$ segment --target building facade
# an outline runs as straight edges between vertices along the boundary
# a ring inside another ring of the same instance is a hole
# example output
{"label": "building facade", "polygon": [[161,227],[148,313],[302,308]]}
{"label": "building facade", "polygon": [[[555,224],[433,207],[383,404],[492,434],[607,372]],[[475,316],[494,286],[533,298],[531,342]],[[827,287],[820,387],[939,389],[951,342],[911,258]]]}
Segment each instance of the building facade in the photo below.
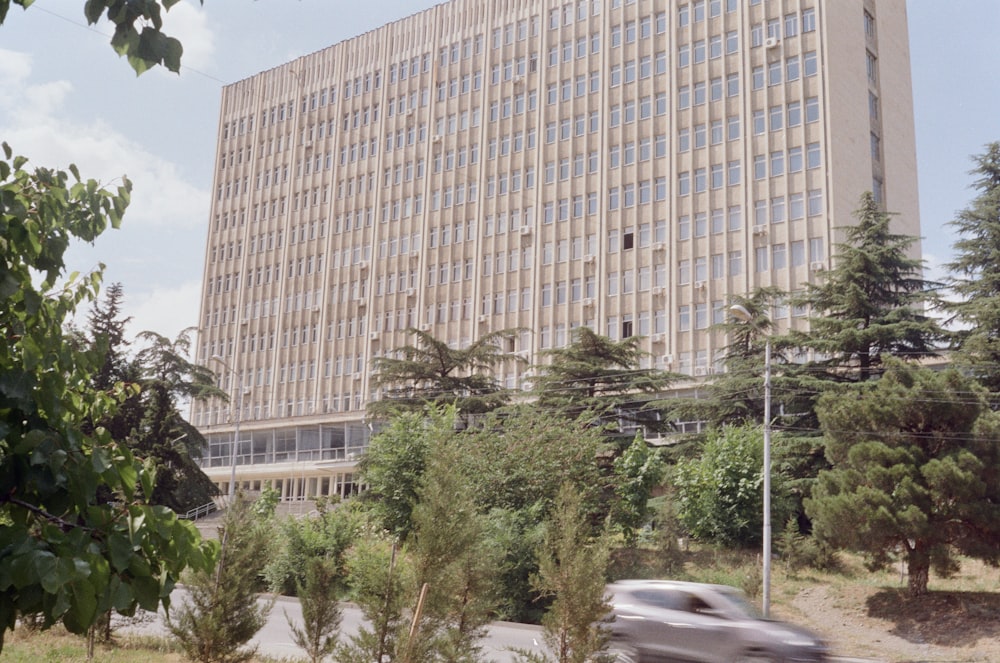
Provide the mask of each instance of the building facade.
{"label": "building facade", "polygon": [[[584,325],[615,339],[640,335],[651,365],[699,378],[716,370],[726,340],[708,329],[724,317],[728,298],[771,284],[793,293],[825,269],[862,192],[871,190],[896,216],[896,231],[919,236],[910,63],[904,0],[453,0],[223,88],[213,198],[206,246],[198,361],[214,366],[231,401],[194,405],[192,419],[210,441],[203,467],[226,491],[234,462],[238,484],[253,491],[269,480],[290,500],[355,491],[354,464],[370,438],[363,411],[373,392],[370,360],[412,341],[405,330],[414,326],[460,347],[493,329],[525,328],[511,349],[533,361],[540,350],[566,345],[575,326]],[[779,306],[771,313],[780,330],[804,325],[806,312]],[[525,368],[510,364],[498,376],[507,387],[519,387]]]}

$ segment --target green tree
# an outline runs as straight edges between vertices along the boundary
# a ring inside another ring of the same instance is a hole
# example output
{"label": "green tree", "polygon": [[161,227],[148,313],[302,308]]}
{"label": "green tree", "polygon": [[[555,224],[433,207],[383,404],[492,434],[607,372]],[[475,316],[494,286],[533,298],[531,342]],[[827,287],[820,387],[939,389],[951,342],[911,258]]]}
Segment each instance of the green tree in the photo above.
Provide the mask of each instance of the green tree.
{"label": "green tree", "polygon": [[659,428],[660,419],[652,397],[665,391],[675,376],[660,370],[639,368],[642,359],[646,353],[639,348],[642,337],[631,336],[617,342],[596,333],[587,327],[582,326],[574,329],[571,343],[565,347],[542,351],[542,357],[548,361],[535,367],[536,375],[533,381],[533,391],[540,407],[561,412],[566,416],[574,417],[585,411],[591,411],[621,426],[625,421],[628,428],[640,423]]}
{"label": "green tree", "polygon": [[844,228],[845,242],[837,246],[833,269],[825,273],[820,284],[806,284],[806,293],[795,302],[812,308],[809,333],[791,333],[791,341],[829,357],[815,363],[831,370],[830,376],[842,380],[867,380],[881,371],[882,357],[887,355],[910,359],[920,359],[935,354],[935,344],[945,336],[937,323],[924,313],[924,306],[932,297],[933,284],[921,278],[922,261],[906,254],[918,238],[890,232],[891,216],[881,208],[869,191],[861,196],[859,208],[854,213],[858,223]]}
{"label": "green tree", "polygon": [[[357,503],[349,502],[330,508],[321,500],[317,500],[318,515],[300,518],[289,516],[276,525],[280,534],[276,546],[264,570],[264,574],[271,591],[284,594],[294,594],[299,586],[307,584],[306,567],[308,560],[316,558],[330,559],[335,568],[342,569],[346,563],[345,556],[357,537],[362,526],[362,520],[357,511]],[[258,498],[254,506],[259,506],[262,499]]]}
{"label": "green tree", "polygon": [[297,590],[302,613],[302,626],[297,625],[286,615],[295,643],[305,651],[311,663],[320,663],[335,650],[338,642],[338,630],[342,617],[342,611],[338,599],[344,579],[336,560],[322,556],[305,559],[304,580],[298,583]]}
{"label": "green tree", "polygon": [[819,416],[827,441],[826,453],[834,468],[821,473],[806,506],[819,542],[864,553],[874,568],[887,566],[896,550],[904,552],[911,595],[926,593],[930,569],[946,576],[957,568],[955,552],[997,564],[1000,560],[1000,431],[997,415],[987,409],[982,388],[954,369],[938,372],[889,360],[882,379],[822,395],[819,402]]}
{"label": "green tree", "polygon": [[[763,449],[761,428],[754,426],[725,426],[708,436],[700,457],[678,463],[672,477],[676,498],[679,519],[694,538],[726,545],[755,545],[761,540],[763,524]],[[772,467],[772,511],[775,522],[784,522],[782,477]]]}
{"label": "green tree", "polygon": [[413,600],[413,571],[404,556],[398,553],[397,545],[379,537],[371,537],[358,541],[348,554],[347,560],[350,597],[359,606],[366,623],[359,627],[357,633],[337,647],[333,658],[340,663],[357,663],[361,661],[394,661],[406,636],[404,610]]}
{"label": "green tree", "polygon": [[482,659],[481,648],[478,644],[498,602],[495,579],[499,560],[496,547],[491,543],[487,518],[477,510],[469,477],[455,470],[465,450],[452,439],[435,440],[428,469],[424,475],[413,512],[414,529],[408,548],[415,575],[415,588],[426,584],[428,589],[424,603],[419,635],[438,660],[454,663],[464,662],[473,663]]}
{"label": "green tree", "polygon": [[510,395],[495,379],[494,370],[504,362],[524,362],[523,357],[503,349],[513,341],[519,330],[501,330],[484,335],[464,349],[456,349],[426,332],[410,328],[407,332],[415,338],[415,344],[397,348],[393,354],[378,357],[373,360],[374,384],[381,392],[381,398],[370,403],[367,413],[374,418],[387,418],[395,411],[421,411],[429,404],[453,404],[461,414],[479,414],[493,410],[509,401]]}
{"label": "green tree", "polygon": [[1000,142],[993,142],[985,147],[984,153],[973,158],[976,166],[970,173],[976,178],[972,185],[978,193],[969,206],[958,213],[950,224],[959,236],[953,247],[957,257],[946,265],[953,275],[946,282],[958,299],[945,304],[944,308],[959,326],[954,341],[958,351],[953,355],[956,362],[966,366],[991,392],[1000,392],[1000,272],[997,268],[997,256],[1000,251]]}
{"label": "green tree", "polygon": [[368,487],[363,499],[371,502],[374,515],[384,529],[401,541],[405,541],[413,527],[412,512],[435,438],[454,434],[455,412],[453,408],[428,408],[422,412],[401,412],[394,416],[386,427],[371,439],[369,447],[359,463],[360,478]]}
{"label": "green tree", "polygon": [[[150,504],[155,474],[151,465],[140,466],[129,449],[102,427],[89,425],[112,418],[118,404],[136,393],[123,385],[108,392],[95,390],[91,383],[103,364],[103,357],[70,343],[62,327],[82,303],[96,299],[101,276],[99,271],[82,278],[72,274],[64,284],[64,254],[72,240],[92,242],[109,226],[118,227],[129,200],[131,184],[126,178],[115,191],[104,190],[94,180],[82,181],[75,166],[66,171],[26,168],[28,162],[4,144],[0,172],[0,333],[5,340],[0,346],[0,516],[5,524],[0,529],[0,647],[4,630],[13,626],[20,615],[43,614],[45,626],[61,620],[71,632],[84,633],[99,616],[112,609],[130,615],[138,606],[152,611],[169,601],[170,592],[185,567],[211,568],[216,547],[202,542],[193,524],[179,521],[173,511]],[[99,494],[114,496],[113,502],[97,498]]]}
{"label": "green tree", "polygon": [[245,646],[264,625],[274,601],[258,603],[260,575],[270,554],[273,536],[270,522],[255,518],[249,502],[239,495],[227,510],[218,534],[222,544],[218,562],[213,570],[195,573],[187,582],[188,599],[167,615],[167,626],[190,659],[202,663],[237,663],[252,660],[257,648]]}
{"label": "green tree", "polygon": [[[110,44],[118,54],[126,58],[138,75],[156,65],[161,65],[173,72],[178,72],[183,49],[180,42],[162,32],[163,19],[162,14],[180,0],[85,0],[83,14],[89,25],[96,25],[105,14],[115,27]],[[0,0],[0,23],[4,22],[11,5],[11,0]],[[34,0],[13,0],[13,4],[26,8],[33,4]]]}
{"label": "green tree", "polygon": [[618,499],[612,512],[613,521],[622,531],[627,546],[634,547],[637,543],[639,530],[647,520],[649,515],[648,503],[654,489],[664,477],[665,465],[656,451],[650,449],[641,435],[637,434],[632,443],[625,452],[614,460],[615,492]]}
{"label": "green tree", "polygon": [[196,463],[208,445],[199,430],[185,419],[180,411],[180,403],[225,396],[214,384],[214,375],[210,369],[190,361],[191,337],[195,330],[191,327],[179,333],[174,341],[152,332],[142,332],[137,336],[144,345],[137,354],[136,362],[141,376],[141,393],[143,417],[139,429],[133,433],[133,447],[138,456],[154,459],[159,467],[153,499],[182,513],[205,504],[218,494],[217,488]]}
{"label": "green tree", "polygon": [[555,506],[546,525],[544,541],[539,552],[539,571],[533,579],[533,586],[542,597],[551,597],[552,603],[542,619],[545,641],[558,663],[585,663],[605,646],[608,635],[602,621],[611,607],[605,597],[605,579],[610,549],[607,534],[593,531],[584,500],[574,486],[566,484],[560,490],[556,498]]}

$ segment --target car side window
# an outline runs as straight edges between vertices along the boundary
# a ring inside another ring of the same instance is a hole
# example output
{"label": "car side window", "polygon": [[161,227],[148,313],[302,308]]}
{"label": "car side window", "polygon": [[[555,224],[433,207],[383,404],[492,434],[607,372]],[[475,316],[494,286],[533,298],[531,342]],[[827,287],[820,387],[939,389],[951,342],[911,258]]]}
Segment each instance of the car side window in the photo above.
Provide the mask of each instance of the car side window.
{"label": "car side window", "polygon": [[648,605],[663,609],[680,610],[684,609],[681,604],[679,593],[671,590],[649,590],[635,592],[635,597],[639,600]]}

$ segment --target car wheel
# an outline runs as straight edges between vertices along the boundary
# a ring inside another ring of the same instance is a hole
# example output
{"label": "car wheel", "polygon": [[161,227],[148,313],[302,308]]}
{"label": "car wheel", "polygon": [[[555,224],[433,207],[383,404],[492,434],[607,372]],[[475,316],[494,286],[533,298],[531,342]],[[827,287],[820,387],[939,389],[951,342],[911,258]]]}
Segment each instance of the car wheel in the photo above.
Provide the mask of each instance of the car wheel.
{"label": "car wheel", "polygon": [[735,659],[734,663],[778,663],[779,659],[766,652],[756,651],[749,651],[741,654]]}
{"label": "car wheel", "polygon": [[641,663],[640,656],[636,649],[627,643],[613,642],[606,649],[604,660],[610,663]]}

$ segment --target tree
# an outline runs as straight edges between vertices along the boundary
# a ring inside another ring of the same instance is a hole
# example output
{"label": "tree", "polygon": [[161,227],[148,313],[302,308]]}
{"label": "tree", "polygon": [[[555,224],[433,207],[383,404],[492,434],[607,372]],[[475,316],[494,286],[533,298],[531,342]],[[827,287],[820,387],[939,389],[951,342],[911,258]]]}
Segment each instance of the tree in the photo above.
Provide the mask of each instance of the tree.
{"label": "tree", "polygon": [[[709,435],[700,457],[678,463],[672,478],[676,496],[679,519],[694,538],[726,545],[753,545],[761,540],[763,525],[763,450],[761,430],[755,426],[725,426]],[[774,521],[783,522],[783,492],[781,476],[772,469],[772,511],[777,513]]]}
{"label": "tree", "polygon": [[267,530],[271,523],[254,518],[250,503],[239,495],[238,499],[228,508],[218,534],[222,544],[218,563],[213,570],[196,573],[187,583],[188,600],[167,615],[166,626],[180,643],[187,657],[201,663],[237,663],[252,660],[257,648],[244,646],[265,624],[274,601],[263,604],[258,603],[259,578],[271,551],[272,534]]}
{"label": "tree", "polygon": [[393,417],[388,426],[372,438],[368,448],[358,465],[361,479],[368,487],[363,499],[371,501],[373,513],[383,528],[401,542],[406,540],[413,527],[412,512],[426,467],[435,436],[453,434],[455,413],[453,408],[428,408],[423,413],[403,412]]}
{"label": "tree", "polygon": [[406,559],[398,553],[397,545],[378,537],[369,537],[358,541],[348,554],[347,559],[350,595],[361,611],[366,624],[359,627],[356,634],[337,647],[334,658],[340,663],[356,663],[360,661],[395,661],[401,643],[405,637],[403,611],[412,602],[413,571]]}
{"label": "tree", "polygon": [[[180,0],[87,0],[84,4],[84,15],[89,25],[97,24],[104,14],[115,26],[110,46],[121,56],[126,57],[136,73],[140,74],[154,66],[161,65],[173,72],[178,72],[183,49],[180,42],[162,32],[162,11],[169,9]],[[11,4],[11,0],[0,0],[0,25],[4,22]],[[13,0],[13,4],[26,9],[35,0]]]}
{"label": "tree", "polygon": [[908,569],[911,595],[926,593],[930,568],[946,576],[956,569],[955,552],[979,558],[995,565],[1000,562],[1000,422],[986,406],[983,389],[954,369],[938,372],[889,360],[882,379],[822,395],[818,411],[827,442],[826,452],[833,469],[821,472],[806,507],[819,541],[865,554],[874,568],[887,566],[896,550],[904,552]]}
{"label": "tree", "polygon": [[653,489],[664,477],[665,467],[658,453],[650,449],[641,435],[637,434],[632,443],[625,452],[614,460],[615,492],[618,500],[612,512],[613,521],[622,531],[626,545],[633,547],[637,544],[638,530],[646,521],[648,514],[648,504]]}
{"label": "tree", "polygon": [[312,557],[305,560],[304,580],[297,585],[297,592],[301,608],[303,622],[301,627],[297,625],[286,615],[296,644],[306,651],[311,663],[320,663],[335,650],[342,613],[337,597],[344,580],[335,560],[327,557]]}
{"label": "tree", "polygon": [[[469,477],[455,471],[465,450],[451,438],[435,440],[428,468],[423,477],[413,512],[414,530],[408,548],[415,575],[415,588],[427,585],[427,590],[417,639],[428,644],[421,648],[434,652],[437,660],[452,663],[480,661],[482,657],[478,641],[485,633],[485,627],[492,617],[498,601],[495,582],[499,560],[496,546],[492,545],[487,519],[476,507]],[[411,651],[418,648],[418,643],[407,643]]]}
{"label": "tree", "polygon": [[993,142],[985,147],[984,153],[973,158],[977,166],[969,173],[976,177],[972,185],[979,192],[967,208],[959,212],[950,224],[960,237],[954,244],[956,258],[946,265],[953,275],[948,279],[949,288],[959,299],[945,304],[944,308],[952,316],[951,321],[959,324],[954,343],[958,351],[953,355],[956,361],[967,366],[974,376],[992,392],[1000,392],[1000,285],[1000,272],[997,268],[997,255],[1000,250],[1000,142]]}
{"label": "tree", "polygon": [[553,598],[552,603],[542,620],[546,642],[558,663],[584,663],[605,646],[608,635],[601,622],[611,608],[605,597],[605,576],[609,558],[609,543],[604,533],[593,534],[584,502],[574,486],[567,484],[560,488],[550,519],[546,524],[545,538],[539,553],[539,570],[532,583],[541,596]]}
{"label": "tree", "polygon": [[[330,559],[335,569],[342,569],[346,563],[345,558],[348,550],[358,536],[362,523],[358,513],[358,504],[353,501],[331,507],[321,498],[316,501],[318,515],[298,518],[289,515],[277,525],[279,536],[276,544],[263,573],[272,592],[291,595],[297,593],[297,588],[308,583],[306,566],[310,559],[319,558]],[[263,495],[254,502],[254,507],[260,507]],[[269,493],[277,497],[281,497],[272,489]]]}
{"label": "tree", "polygon": [[806,293],[795,303],[812,307],[809,333],[791,333],[791,341],[830,357],[815,364],[832,370],[831,375],[839,379],[866,380],[879,373],[883,355],[920,359],[935,354],[935,344],[945,336],[933,319],[923,313],[924,306],[931,298],[933,285],[921,277],[922,261],[907,255],[907,250],[918,238],[891,233],[890,229],[891,215],[882,209],[869,191],[861,196],[859,209],[854,213],[858,223],[844,229],[846,241],[838,245],[833,269],[825,273],[820,284],[806,284]]}
{"label": "tree", "polygon": [[[115,191],[104,190],[94,180],[82,181],[74,165],[68,172],[39,168],[29,171],[24,157],[13,157],[11,148],[4,143],[0,171],[0,333],[5,340],[0,346],[0,517],[6,522],[0,531],[0,647],[5,629],[12,628],[20,615],[43,614],[45,626],[61,621],[71,632],[84,633],[99,616],[112,609],[130,615],[138,606],[151,611],[168,602],[171,591],[184,568],[209,569],[214,561],[215,545],[202,541],[192,523],[179,521],[173,511],[150,504],[155,474],[151,464],[139,465],[126,444],[116,441],[106,429],[87,425],[112,418],[118,403],[135,394],[135,389],[120,385],[107,392],[94,389],[91,383],[103,364],[103,357],[70,343],[62,327],[80,304],[96,299],[102,272],[72,276],[60,286],[65,270],[64,253],[73,239],[91,242],[109,226],[118,227],[129,200],[131,184],[124,178]],[[113,502],[98,499],[98,493],[115,496]]]}
{"label": "tree", "polygon": [[541,356],[549,361],[537,366],[533,389],[540,407],[559,411],[570,417],[574,417],[587,410],[614,420],[622,419],[633,424],[641,423],[655,426],[659,425],[658,411],[650,406],[651,396],[664,392],[675,376],[660,370],[640,368],[641,359],[646,353],[638,348],[642,337],[631,336],[619,341],[597,334],[586,326],[574,328],[572,341],[567,347],[543,351]]}
{"label": "tree", "polygon": [[214,384],[214,375],[209,368],[189,362],[192,328],[181,331],[174,341],[152,332],[141,332],[138,339],[146,344],[138,353],[136,361],[141,377],[141,393],[143,417],[139,429],[133,433],[133,447],[140,457],[156,459],[158,471],[154,492],[154,501],[181,512],[206,504],[218,493],[217,488],[196,463],[207,443],[200,431],[183,417],[179,409],[180,402],[225,396]]}
{"label": "tree", "polygon": [[426,332],[409,328],[408,333],[416,338],[415,345],[407,345],[395,350],[396,356],[380,356],[373,359],[374,383],[381,392],[381,398],[369,404],[368,415],[382,419],[397,411],[422,411],[427,404],[453,404],[461,414],[479,414],[493,410],[509,401],[509,394],[493,377],[494,368],[505,362],[525,362],[522,356],[502,350],[505,344],[512,341],[519,330],[502,330],[486,334],[464,349],[456,349]]}

